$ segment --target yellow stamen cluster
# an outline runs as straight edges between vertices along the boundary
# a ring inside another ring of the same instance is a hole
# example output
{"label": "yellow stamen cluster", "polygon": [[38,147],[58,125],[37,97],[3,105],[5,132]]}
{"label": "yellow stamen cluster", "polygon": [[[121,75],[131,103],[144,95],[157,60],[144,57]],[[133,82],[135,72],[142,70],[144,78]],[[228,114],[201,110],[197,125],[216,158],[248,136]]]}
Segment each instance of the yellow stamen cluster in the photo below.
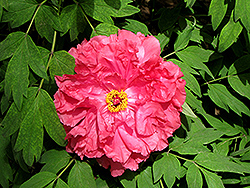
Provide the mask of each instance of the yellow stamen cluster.
{"label": "yellow stamen cluster", "polygon": [[[127,107],[128,102],[127,99],[128,101],[127,95],[122,89],[121,92],[120,92],[116,90],[112,90],[112,91],[108,93],[106,97],[106,101],[108,105],[108,108],[110,112],[118,112],[122,110],[125,110]],[[120,101],[119,104],[115,104],[115,101],[118,97]]]}

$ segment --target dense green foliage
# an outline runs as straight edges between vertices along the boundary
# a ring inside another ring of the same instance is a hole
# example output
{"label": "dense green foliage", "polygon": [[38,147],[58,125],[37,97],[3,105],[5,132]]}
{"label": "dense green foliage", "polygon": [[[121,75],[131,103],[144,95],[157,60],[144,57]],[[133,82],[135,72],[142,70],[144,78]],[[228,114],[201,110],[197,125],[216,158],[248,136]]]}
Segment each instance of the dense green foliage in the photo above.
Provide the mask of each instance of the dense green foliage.
{"label": "dense green foliage", "polygon": [[[211,188],[230,187],[250,187],[250,138],[249,134],[250,112],[249,108],[250,90],[250,7],[248,0],[177,0],[173,1],[107,0],[0,0],[0,62],[1,121],[0,134],[0,185],[5,188],[9,187],[34,188],[47,187],[70,188],[87,187],[124,187],[129,188],[136,187],[140,188],[157,187],[188,187],[192,188],[207,187]],[[99,166],[95,159],[85,158],[82,162],[75,154],[68,154],[65,150],[65,132],[56,113],[53,101],[53,95],[57,88],[53,75],[74,74],[74,58],[66,52],[71,48],[81,42],[84,38],[88,39],[96,35],[109,35],[117,32],[118,28],[155,36],[160,41],[162,52],[162,57],[172,61],[180,66],[187,84],[186,88],[187,98],[183,106],[182,125],[169,140],[170,146],[164,151],[152,153],[150,158],[140,165],[140,169],[136,172],[126,171],[121,177],[113,178],[109,171]]]}

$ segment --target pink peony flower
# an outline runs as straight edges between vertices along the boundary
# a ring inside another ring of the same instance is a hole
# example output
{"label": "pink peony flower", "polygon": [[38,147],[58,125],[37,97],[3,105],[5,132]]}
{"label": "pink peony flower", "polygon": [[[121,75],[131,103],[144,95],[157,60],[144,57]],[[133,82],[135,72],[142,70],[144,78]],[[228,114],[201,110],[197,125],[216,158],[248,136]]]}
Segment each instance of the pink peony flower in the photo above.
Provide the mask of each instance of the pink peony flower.
{"label": "pink peony flower", "polygon": [[105,168],[109,168],[113,177],[122,175],[126,168],[134,171],[138,169],[138,164],[148,158],[151,152],[162,150],[168,146],[167,140],[180,125],[180,117],[181,107],[185,100],[186,93],[184,89],[185,81],[181,78],[183,75],[179,67],[171,62],[164,61],[160,56],[160,46],[158,41],[155,37],[151,36],[146,37],[140,33],[135,34],[129,31],[123,30],[119,30],[118,35],[102,36],[93,37],[89,42],[85,40],[75,48],[71,48],[69,52],[76,59],[75,75],[71,75],[55,76],[56,82],[59,88],[54,97],[54,101],[58,115],[66,130],[68,142],[66,149],[69,152],[74,152],[78,154],[82,160],[84,156],[91,158],[97,158],[97,161]]}

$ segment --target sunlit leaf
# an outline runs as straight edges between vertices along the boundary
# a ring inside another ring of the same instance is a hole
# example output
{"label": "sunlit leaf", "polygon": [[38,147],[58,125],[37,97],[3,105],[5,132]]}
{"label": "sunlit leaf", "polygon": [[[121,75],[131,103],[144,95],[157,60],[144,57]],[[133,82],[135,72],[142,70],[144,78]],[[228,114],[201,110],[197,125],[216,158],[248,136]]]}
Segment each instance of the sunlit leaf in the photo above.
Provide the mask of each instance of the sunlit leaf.
{"label": "sunlit leaf", "polygon": [[175,177],[179,178],[180,174],[180,163],[178,159],[173,155],[169,153],[169,154],[164,153],[162,157],[154,162],[153,167],[154,182],[157,182],[163,175],[163,178],[168,187],[172,187],[175,181]]}
{"label": "sunlit leaf", "polygon": [[250,25],[249,16],[248,16],[250,13],[250,5],[248,1],[249,0],[236,0],[235,9],[235,20],[241,19],[242,22],[245,27],[249,32],[250,29]]}
{"label": "sunlit leaf", "polygon": [[208,187],[209,188],[224,188],[224,186],[220,177],[216,174],[204,169],[201,169],[201,170],[203,173],[205,177]]}
{"label": "sunlit leaf", "polygon": [[243,72],[245,71],[249,69],[250,69],[250,65],[249,63],[250,59],[250,55],[245,55],[235,61],[230,67],[228,73],[229,77],[228,78],[229,83],[233,89],[243,96],[248,97],[246,98],[250,99],[250,73],[248,72]]}
{"label": "sunlit leaf", "polygon": [[117,34],[119,28],[114,25],[113,25],[106,23],[102,23],[98,25],[95,29],[95,31],[92,31],[91,37],[98,35],[102,35],[109,36],[112,34]]}
{"label": "sunlit leaf", "polygon": [[212,19],[212,26],[214,30],[216,30],[222,21],[226,13],[228,5],[229,4],[225,2],[227,1],[221,0],[212,0],[209,7],[209,15],[211,15]]}
{"label": "sunlit leaf", "polygon": [[188,116],[195,118],[197,118],[197,117],[189,106],[185,101],[183,105],[182,104],[183,111],[181,112]]}
{"label": "sunlit leaf", "polygon": [[81,4],[85,12],[91,17],[99,21],[111,24],[113,24],[113,20],[112,20],[111,16],[116,17],[122,17],[131,15],[136,13],[139,12],[139,9],[131,5],[128,5],[129,1],[130,2],[132,1],[123,0],[121,1],[121,5],[119,9],[113,8],[113,7],[108,5],[104,0],[93,0],[95,1],[89,0],[87,0],[82,3]]}
{"label": "sunlit leaf", "polygon": [[156,186],[153,183],[152,170],[150,166],[149,165],[146,169],[141,172],[138,176],[137,182],[138,186],[138,188],[153,188]]}
{"label": "sunlit leaf", "polygon": [[197,166],[196,166],[193,164],[189,166],[187,171],[186,178],[188,186],[188,187],[192,188],[190,187],[197,188],[202,188],[203,182],[202,176],[200,171]]}
{"label": "sunlit leaf", "polygon": [[239,115],[240,115],[240,117],[242,112],[249,116],[250,116],[250,111],[245,105],[245,104],[231,94],[224,85],[220,84],[211,84],[207,85],[209,86],[208,94],[211,99],[215,104],[229,112],[229,107],[235,112]]}
{"label": "sunlit leaf", "polygon": [[85,162],[82,162],[76,161],[75,165],[74,165],[69,174],[68,179],[68,184],[70,188],[80,188],[78,187],[87,188],[94,188],[96,187],[96,183],[90,166]]}
{"label": "sunlit leaf", "polygon": [[51,172],[56,174],[57,172],[68,164],[69,160],[72,157],[64,150],[59,151],[52,149],[54,150],[50,150],[44,153],[41,158],[40,163],[44,163],[46,164],[42,167],[41,171],[46,171]]}
{"label": "sunlit leaf", "polygon": [[227,172],[232,172],[242,174],[245,172],[245,168],[243,166],[231,161],[229,157],[220,155],[220,154],[209,152],[205,152],[203,153],[199,153],[194,159],[195,162],[205,167],[210,170],[214,171]]}
{"label": "sunlit leaf", "polygon": [[136,20],[130,19],[126,19],[126,23],[125,21],[126,25],[122,27],[124,28],[122,29],[124,29],[134,32],[136,35],[138,31],[139,32],[140,32],[144,34],[144,35],[148,35],[149,33],[148,29],[146,25]]}
{"label": "sunlit leaf", "polygon": [[240,23],[239,21],[235,23],[233,19],[233,17],[232,15],[229,21],[223,28],[221,31],[219,38],[218,52],[220,52],[220,53],[224,51],[228,48],[235,42],[237,41],[238,37],[241,32],[243,28]]}
{"label": "sunlit leaf", "polygon": [[49,183],[55,179],[56,179],[57,175],[53,173],[49,172],[39,172],[39,173],[33,176],[27,181],[20,186],[20,188],[32,188],[30,187],[35,188],[44,187],[49,184]]}
{"label": "sunlit leaf", "polygon": [[[194,68],[203,70],[209,74],[212,78],[214,78],[213,74],[211,72],[208,68],[204,63],[209,61],[209,57],[213,54],[213,51],[209,50],[204,50],[204,49],[197,46],[190,46],[185,49],[176,53],[179,58],[185,63]],[[199,54],[198,56],[196,55]]]}

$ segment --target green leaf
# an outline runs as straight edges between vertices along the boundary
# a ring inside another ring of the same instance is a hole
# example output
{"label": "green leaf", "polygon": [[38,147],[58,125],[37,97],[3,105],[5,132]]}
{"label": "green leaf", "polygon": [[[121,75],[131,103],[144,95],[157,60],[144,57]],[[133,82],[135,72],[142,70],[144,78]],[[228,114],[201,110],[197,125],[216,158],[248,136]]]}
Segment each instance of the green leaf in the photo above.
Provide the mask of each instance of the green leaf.
{"label": "green leaf", "polygon": [[244,177],[240,177],[241,181],[241,185],[243,185],[250,184],[250,176],[246,176]]}
{"label": "green leaf", "polygon": [[223,184],[237,184],[241,182],[239,179],[222,179]]}
{"label": "green leaf", "polygon": [[238,37],[241,32],[243,28],[240,23],[239,21],[235,23],[233,19],[233,14],[232,14],[229,21],[223,28],[221,31],[219,38],[218,52],[220,53],[224,51],[228,48],[235,42],[237,41]]}
{"label": "green leaf", "polygon": [[175,177],[179,178],[180,176],[180,163],[178,159],[173,155],[169,153],[163,153],[163,154],[162,158],[159,159],[154,162],[153,167],[153,172],[154,182],[157,182],[163,175],[164,180],[168,187],[172,187],[175,181]]}
{"label": "green leaf", "polygon": [[242,156],[241,161],[249,161],[250,159],[250,151],[247,152]]}
{"label": "green leaf", "polygon": [[208,114],[203,114],[203,115],[210,125],[216,129],[224,132],[225,135],[232,136],[238,134],[240,131],[237,129],[231,126],[231,125],[224,121],[222,121]]}
{"label": "green leaf", "polygon": [[42,117],[43,117],[41,121],[50,137],[59,145],[61,146],[65,146],[66,141],[65,140],[66,134],[62,124],[61,124],[57,114],[56,111],[54,103],[52,99],[49,95],[46,90],[41,89],[37,97],[38,102],[39,100],[38,107],[40,112]]}
{"label": "green leaf", "polygon": [[242,112],[249,116],[250,116],[250,110],[246,107],[244,103],[243,103],[231,94],[224,85],[220,84],[209,84],[208,87],[209,87],[208,94],[211,99],[215,104],[229,112],[228,106],[229,107],[240,116]]}
{"label": "green leaf", "polygon": [[186,7],[190,7],[191,8],[194,4],[196,1],[197,0],[184,0],[185,3],[186,1]]}
{"label": "green leaf", "polygon": [[96,183],[93,175],[91,167],[85,162],[82,162],[76,161],[75,165],[74,165],[69,174],[68,179],[68,183],[69,187],[74,188],[80,188],[78,187],[85,188],[94,188],[96,187]]}
{"label": "green leaf", "polygon": [[41,57],[45,67],[47,67],[48,62],[50,54],[50,51],[45,48],[38,46],[39,52],[40,50]]}
{"label": "green leaf", "polygon": [[54,76],[57,75],[62,76],[64,74],[74,74],[75,60],[73,56],[72,56],[67,52],[63,50],[62,51],[58,51],[54,53],[52,58],[51,63],[49,67],[50,74],[53,79],[54,79]]}
{"label": "green leaf", "polygon": [[199,153],[194,159],[195,162],[200,165],[210,170],[220,172],[232,172],[242,174],[246,171],[245,170],[243,166],[238,164],[231,161],[230,162],[230,158],[226,156],[223,156],[217,153],[205,152],[203,153]]}
{"label": "green leaf", "polygon": [[246,74],[242,74],[230,76],[228,77],[228,81],[232,88],[236,91],[243,96],[248,98],[249,100],[250,98],[250,73],[244,73]]}
{"label": "green leaf", "polygon": [[98,25],[97,26],[95,29],[95,31],[92,31],[91,38],[94,36],[98,35],[102,35],[109,36],[112,34],[116,34],[118,33],[118,29],[120,29],[114,25],[113,25],[106,23],[102,23]]}
{"label": "green leaf", "polygon": [[10,33],[6,38],[6,39],[1,42],[0,45],[0,52],[1,50],[0,57],[0,61],[1,61],[8,58],[12,56],[18,47],[22,42],[25,36],[25,33],[18,31],[16,32]]}
{"label": "green leaf", "polygon": [[202,176],[200,171],[198,167],[193,164],[191,164],[188,168],[186,175],[186,179],[187,181],[188,187],[193,188],[202,188],[203,182]]}
{"label": "green leaf", "polygon": [[152,171],[150,166],[149,165],[146,169],[141,172],[138,176],[137,182],[138,186],[138,188],[153,188],[156,186],[153,183]]}
{"label": "green leaf", "polygon": [[226,0],[212,0],[209,7],[209,14],[207,15],[211,15],[212,24],[213,30],[216,30],[222,21],[227,11],[228,4],[224,1]]}
{"label": "green leaf", "polygon": [[7,11],[8,9],[9,4],[8,0],[0,0],[0,5],[6,9]]}
{"label": "green leaf", "polygon": [[169,146],[171,149],[172,150],[184,155],[194,155],[202,152],[206,152],[209,151],[201,142],[197,142],[196,138],[191,140],[186,142],[182,142],[175,145],[176,146],[171,145],[171,147]]}
{"label": "green leaf", "polygon": [[241,19],[242,22],[245,27],[248,31],[249,33],[250,29],[250,23],[248,15],[250,15],[250,6],[249,1],[245,0],[236,0],[235,7],[235,21],[238,21],[236,20]]}
{"label": "green leaf", "polygon": [[197,117],[189,106],[185,101],[184,104],[182,106],[183,109],[182,113],[188,116],[195,118],[197,118]]}
{"label": "green leaf", "polygon": [[58,16],[55,10],[51,7],[46,5],[42,5],[39,10],[35,18],[35,26],[37,31],[41,37],[45,37],[50,43],[52,43],[54,35],[54,31],[62,31],[61,24]]}
{"label": "green leaf", "polygon": [[136,32],[140,32],[145,35],[148,35],[149,33],[147,26],[143,23],[140,22],[136,20],[130,19],[126,19],[126,25],[121,28],[131,31],[136,34],[138,33]]}
{"label": "green leaf", "polygon": [[[185,63],[189,65],[189,66],[194,68],[203,70],[207,72],[212,78],[214,78],[213,74],[211,72],[208,68],[203,62],[208,62],[209,60],[209,58],[214,52],[210,50],[206,50],[197,46],[190,46],[185,49],[176,53],[179,58]],[[199,54],[198,56],[196,55]]]}
{"label": "green leaf", "polygon": [[201,169],[201,170],[203,173],[205,177],[208,187],[209,188],[224,188],[224,186],[220,177],[216,174],[202,168]]}
{"label": "green leaf", "polygon": [[190,39],[191,39],[192,35],[192,31],[194,30],[194,27],[189,25],[187,25],[185,29],[180,33],[179,33],[175,43],[174,46],[174,50],[177,51],[178,51],[185,48],[188,44]]}
{"label": "green leaf", "polygon": [[58,151],[53,149],[54,150],[50,150],[44,153],[41,158],[40,163],[44,163],[46,164],[42,167],[41,171],[46,171],[51,172],[56,174],[58,171],[67,165],[71,157],[65,150]]}
{"label": "green leaf", "polygon": [[69,30],[70,37],[71,41],[75,40],[80,32],[83,32],[87,24],[86,21],[84,14],[79,5],[75,4],[71,5],[70,5],[63,8],[60,17],[63,32],[63,36]]}
{"label": "green leaf", "polygon": [[186,101],[188,105],[189,103],[189,107],[190,106],[199,113],[203,114],[206,113],[203,108],[202,106],[202,102],[195,97],[190,91],[191,90],[186,89],[185,92],[186,90]]}
{"label": "green leaf", "polygon": [[212,128],[205,128],[203,129],[199,130],[193,133],[188,132],[188,137],[186,139],[190,141],[191,141],[195,142],[193,141],[199,142],[203,144],[207,144],[212,142],[216,140],[221,137],[224,133],[224,131],[218,130],[216,130]]}
{"label": "green leaf", "polygon": [[44,78],[47,78],[46,69],[42,60],[40,52],[32,40],[30,36],[26,35],[24,39],[19,46],[8,64],[5,77],[5,95],[9,98],[10,98],[11,90],[12,92],[14,101],[17,106],[19,110],[21,110],[23,99],[23,95],[26,96],[27,94],[27,89],[29,82],[28,78],[29,74],[28,64],[34,72],[38,75]]}
{"label": "green leaf", "polygon": [[44,187],[54,180],[55,179],[57,178],[57,175],[53,173],[49,172],[39,172],[39,173],[33,176],[27,181],[23,183],[20,187],[21,188],[39,188]]}
{"label": "green leaf", "polygon": [[160,42],[161,52],[162,52],[165,46],[169,43],[170,39],[170,37],[169,37],[164,34],[159,33],[157,36],[155,36],[159,41]]}
{"label": "green leaf", "polygon": [[[39,76],[43,78],[48,80],[47,71],[46,72],[46,67],[43,62],[40,51],[39,50],[37,46],[35,45],[30,36],[27,36],[24,41],[25,43],[26,41],[25,48],[22,50],[26,50],[22,53],[26,53],[27,58],[26,60],[32,70]],[[28,60],[29,57],[29,62]]]}
{"label": "green leaf", "polygon": [[98,188],[109,188],[109,187],[106,181],[100,178],[97,178],[96,180],[96,184]]}
{"label": "green leaf", "polygon": [[222,141],[217,144],[214,143],[212,146],[213,146],[213,152],[218,154],[220,155],[227,156],[229,151],[229,148],[231,147],[229,147],[231,143],[229,139],[220,139],[220,141]]}
{"label": "green leaf", "polygon": [[122,185],[126,188],[136,188],[136,180],[138,176],[137,177],[137,173],[129,170],[127,170],[122,174],[123,175],[119,177],[119,179]]}
{"label": "green leaf", "polygon": [[3,14],[3,22],[10,22],[10,26],[13,28],[19,27],[31,19],[36,8],[37,8],[38,4],[35,0],[8,0],[8,12],[5,12],[4,16]]}
{"label": "green leaf", "polygon": [[168,9],[164,8],[161,14],[160,19],[158,23],[158,25],[160,29],[162,32],[167,30],[171,28],[176,22],[179,16],[180,12],[180,8],[178,7],[170,9]]}
{"label": "green leaf", "polygon": [[95,19],[99,21],[111,24],[113,24],[113,20],[112,20],[111,16],[116,17],[123,17],[132,15],[140,11],[139,10],[139,9],[131,5],[128,5],[128,3],[132,1],[128,0],[121,0],[121,5],[119,10],[110,6],[103,0],[87,0],[82,3],[81,4],[82,7],[86,13],[86,14]]}
{"label": "green leaf", "polygon": [[250,55],[245,55],[235,61],[230,67],[228,73],[228,81],[232,88],[236,91],[243,96],[248,97],[246,98],[250,99],[250,73],[241,73],[243,72],[249,69],[250,69],[250,65],[249,63],[250,59]]}
{"label": "green leaf", "polygon": [[36,161],[40,158],[42,148],[43,144],[43,131],[42,118],[41,113],[39,107],[39,101],[37,97],[31,105],[29,110],[28,111],[21,124],[16,143],[14,147],[15,151],[23,151],[23,156],[25,163],[29,166],[33,165],[34,160],[34,156]]}
{"label": "green leaf", "polygon": [[187,87],[191,90],[197,95],[200,97],[202,96],[201,93],[200,85],[197,80],[193,75],[194,74],[198,74],[197,72],[188,65],[184,63],[182,63],[182,62],[175,59],[171,59],[168,61],[171,61],[176,64],[180,67],[182,72],[184,75],[183,79],[186,80],[186,87]]}
{"label": "green leaf", "polygon": [[29,110],[31,106],[34,102],[36,93],[38,88],[29,88],[27,98],[24,99],[24,101],[22,111],[19,111],[14,103],[13,102],[3,121],[2,120],[2,124],[4,128],[4,134],[5,136],[9,136],[13,134],[19,129],[24,118]]}
{"label": "green leaf", "polygon": [[12,169],[9,163],[9,161],[7,155],[7,148],[10,141],[8,137],[1,136],[3,135],[3,130],[0,126],[0,172],[1,170],[0,177],[0,185],[2,185],[2,187],[9,187],[9,180],[12,181],[13,181],[13,174]]}
{"label": "green leaf", "polygon": [[249,151],[250,151],[250,146],[249,146],[245,148],[231,153],[230,156],[234,156],[241,155]]}
{"label": "green leaf", "polygon": [[57,181],[55,188],[70,188],[63,180],[59,178]]}

